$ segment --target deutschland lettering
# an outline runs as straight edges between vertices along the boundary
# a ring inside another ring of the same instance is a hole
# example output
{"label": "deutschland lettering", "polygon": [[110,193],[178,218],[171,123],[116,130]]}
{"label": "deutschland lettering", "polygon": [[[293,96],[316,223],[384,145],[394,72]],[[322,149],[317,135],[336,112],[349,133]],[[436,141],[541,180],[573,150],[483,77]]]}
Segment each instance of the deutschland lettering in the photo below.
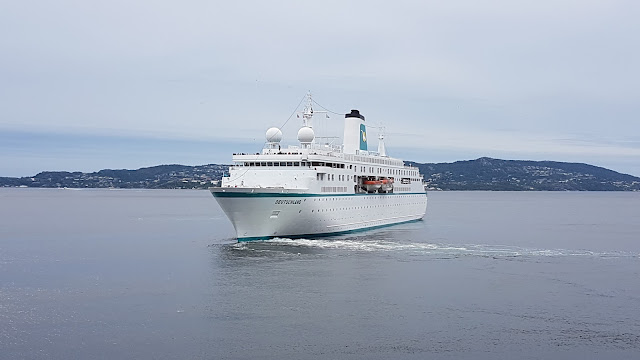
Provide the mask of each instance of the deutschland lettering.
{"label": "deutschland lettering", "polygon": [[276,200],[275,203],[277,205],[282,205],[280,204],[288,205],[292,205],[301,204],[302,200]]}

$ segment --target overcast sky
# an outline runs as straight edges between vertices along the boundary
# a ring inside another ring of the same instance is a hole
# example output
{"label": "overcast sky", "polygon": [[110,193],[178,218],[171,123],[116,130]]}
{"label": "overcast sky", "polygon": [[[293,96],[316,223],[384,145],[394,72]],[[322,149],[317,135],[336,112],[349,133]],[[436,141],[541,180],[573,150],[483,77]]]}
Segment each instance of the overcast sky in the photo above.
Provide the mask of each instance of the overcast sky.
{"label": "overcast sky", "polygon": [[[267,127],[283,125],[308,89],[318,103],[339,114],[358,107],[370,125],[383,123],[387,130],[387,149],[390,155],[419,162],[444,162],[488,156],[499,158],[585,162],[640,177],[640,20],[640,2],[635,0],[475,1],[157,1],[23,1],[4,1],[0,5],[0,176],[29,176],[43,170],[95,171],[104,168],[135,168],[166,163],[198,164],[230,162],[232,152],[253,152],[261,149]],[[294,116],[283,129],[285,142],[294,143],[300,123]],[[327,130],[342,129],[342,117],[333,115],[317,125]]]}

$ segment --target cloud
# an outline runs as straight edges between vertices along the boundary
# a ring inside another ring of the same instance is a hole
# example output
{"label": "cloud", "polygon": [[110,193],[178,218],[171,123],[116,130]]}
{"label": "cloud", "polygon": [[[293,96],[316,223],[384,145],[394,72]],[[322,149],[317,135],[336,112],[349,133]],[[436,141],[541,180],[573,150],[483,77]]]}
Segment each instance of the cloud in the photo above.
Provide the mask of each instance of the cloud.
{"label": "cloud", "polygon": [[[640,30],[640,3],[633,1],[422,1],[329,1],[318,2],[280,1],[271,2],[149,1],[134,2],[118,0],[106,2],[55,1],[38,3],[10,2],[0,12],[0,55],[0,130],[64,134],[126,136],[157,139],[232,140],[262,138],[266,128],[283,124],[303,94],[310,88],[320,103],[339,113],[358,107],[373,122],[383,121],[389,131],[419,133],[434,140],[425,144],[418,141],[399,144],[429,151],[437,145],[455,152],[549,153],[548,157],[577,156],[587,162],[598,156],[637,157],[636,147],[627,142],[629,134],[639,133],[640,48],[633,45]],[[609,139],[611,143],[568,143],[553,139]],[[295,119],[286,126],[285,136],[297,132]],[[337,116],[326,130],[342,126]]]}

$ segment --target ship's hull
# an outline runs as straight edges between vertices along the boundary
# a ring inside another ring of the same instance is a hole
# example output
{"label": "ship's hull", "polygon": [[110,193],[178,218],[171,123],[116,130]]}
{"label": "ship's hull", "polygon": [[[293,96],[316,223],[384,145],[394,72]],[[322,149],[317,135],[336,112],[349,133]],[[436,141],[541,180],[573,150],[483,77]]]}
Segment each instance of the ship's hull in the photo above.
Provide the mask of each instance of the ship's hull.
{"label": "ship's hull", "polygon": [[315,194],[277,190],[228,188],[212,188],[211,192],[234,226],[239,241],[257,240],[278,237],[296,237],[328,235],[384,226],[422,219],[426,212],[427,200],[426,193],[352,194]]}

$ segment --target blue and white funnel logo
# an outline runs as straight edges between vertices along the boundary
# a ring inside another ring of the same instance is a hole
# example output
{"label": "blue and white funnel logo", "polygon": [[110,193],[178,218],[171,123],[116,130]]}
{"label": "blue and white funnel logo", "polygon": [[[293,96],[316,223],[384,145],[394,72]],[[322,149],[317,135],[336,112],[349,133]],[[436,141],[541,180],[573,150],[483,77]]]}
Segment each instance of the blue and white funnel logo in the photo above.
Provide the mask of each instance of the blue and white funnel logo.
{"label": "blue and white funnel logo", "polygon": [[360,150],[367,150],[367,143],[366,128],[364,124],[360,124]]}

